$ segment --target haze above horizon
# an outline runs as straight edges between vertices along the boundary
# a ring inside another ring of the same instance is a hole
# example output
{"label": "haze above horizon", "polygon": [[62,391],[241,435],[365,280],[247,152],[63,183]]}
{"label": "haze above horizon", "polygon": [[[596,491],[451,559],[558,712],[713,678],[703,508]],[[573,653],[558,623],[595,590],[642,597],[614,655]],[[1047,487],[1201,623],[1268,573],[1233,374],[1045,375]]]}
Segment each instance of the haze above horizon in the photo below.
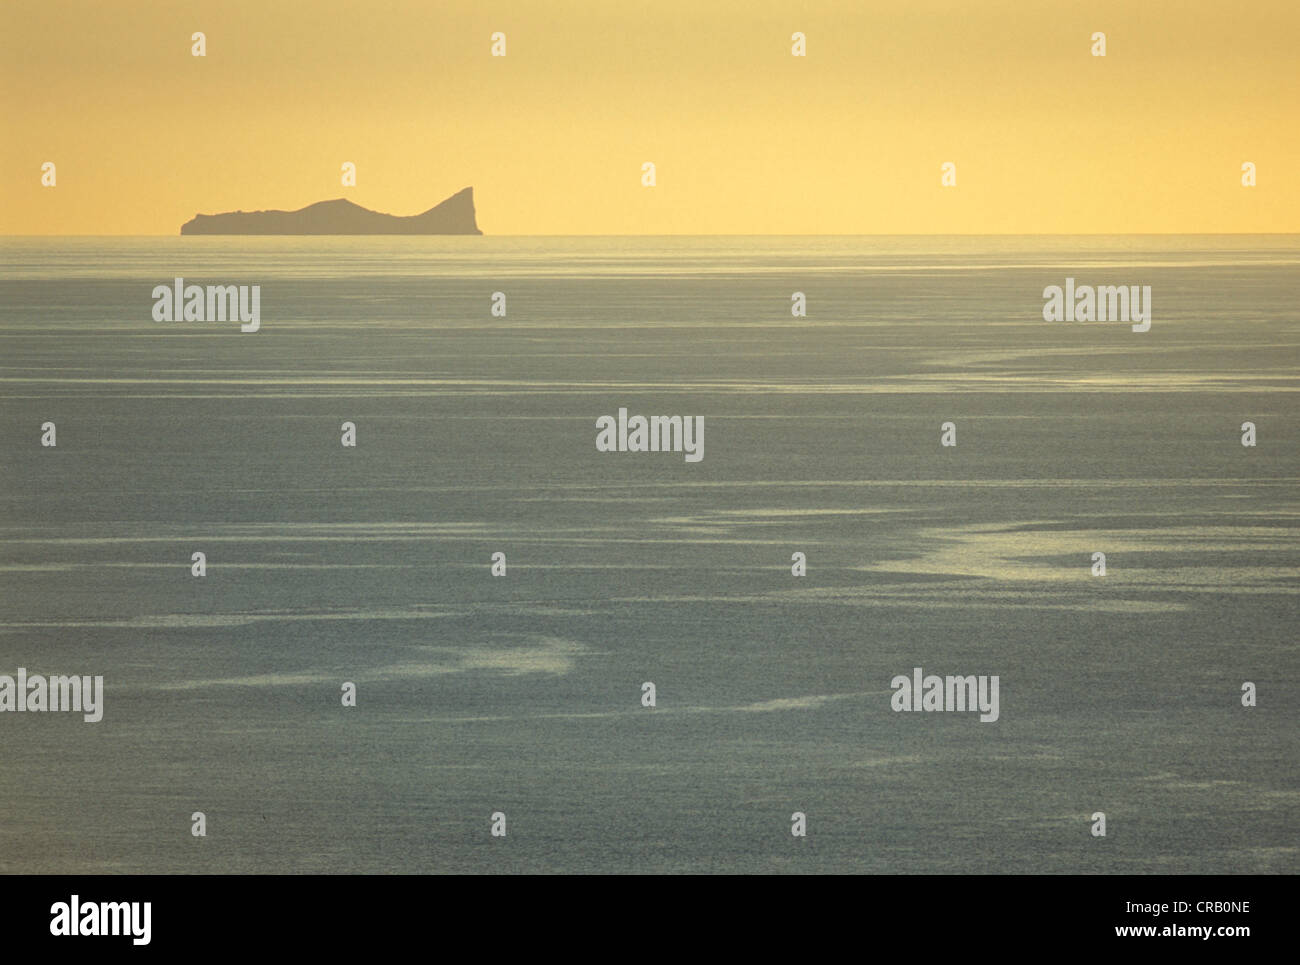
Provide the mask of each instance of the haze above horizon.
{"label": "haze above horizon", "polygon": [[[579,0],[550,5],[400,2],[364,12],[339,0],[268,5],[252,0],[187,7],[151,0],[116,9],[93,3],[22,0],[9,5],[1,46],[0,235],[168,235],[199,213],[297,208],[341,196],[371,210],[406,215],[423,211],[466,185],[474,185],[479,227],[488,235],[1066,235],[1295,233],[1300,230],[1300,192],[1294,176],[1300,154],[1300,74],[1293,67],[1300,8],[1288,0],[1263,0],[1244,12],[1206,0],[1137,7],[1115,0],[1068,8],[992,0],[973,14],[952,0],[880,5],[824,1],[785,11],[725,0],[707,6],[678,0],[618,6]],[[340,185],[343,162],[356,164],[356,187]],[[57,165],[57,186],[41,186],[41,165]],[[1106,32],[1106,57],[1089,52],[1095,31]],[[506,34],[506,57],[490,55],[493,33]],[[1259,171],[1256,187],[1240,184],[1245,161]],[[940,186],[943,163],[955,164],[956,186]],[[806,35],[806,57],[791,56],[794,32]],[[192,56],[193,32],[205,33],[205,57]],[[641,186],[645,162],[655,163],[656,185]]]}

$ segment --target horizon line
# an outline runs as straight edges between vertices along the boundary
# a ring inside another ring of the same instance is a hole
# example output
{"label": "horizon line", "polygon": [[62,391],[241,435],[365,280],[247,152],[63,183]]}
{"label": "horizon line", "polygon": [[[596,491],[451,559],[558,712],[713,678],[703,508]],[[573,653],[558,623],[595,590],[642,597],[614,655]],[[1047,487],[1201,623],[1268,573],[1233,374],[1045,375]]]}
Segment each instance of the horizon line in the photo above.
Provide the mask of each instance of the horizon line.
{"label": "horizon line", "polygon": [[78,233],[19,234],[0,233],[0,238],[65,238],[82,237],[113,238],[185,238],[204,237],[240,238],[353,238],[357,237],[410,238],[452,237],[459,238],[575,238],[579,237],[598,238],[704,238],[743,237],[763,238],[796,237],[856,238],[867,237],[1135,237],[1238,236],[1287,236],[1300,235],[1299,229],[1293,231],[1198,231],[1164,232],[1152,231],[1122,232],[890,232],[830,233],[805,232],[791,233],[732,233],[720,232],[698,233],[501,233],[472,235],[462,234],[265,234],[182,235],[178,233]]}

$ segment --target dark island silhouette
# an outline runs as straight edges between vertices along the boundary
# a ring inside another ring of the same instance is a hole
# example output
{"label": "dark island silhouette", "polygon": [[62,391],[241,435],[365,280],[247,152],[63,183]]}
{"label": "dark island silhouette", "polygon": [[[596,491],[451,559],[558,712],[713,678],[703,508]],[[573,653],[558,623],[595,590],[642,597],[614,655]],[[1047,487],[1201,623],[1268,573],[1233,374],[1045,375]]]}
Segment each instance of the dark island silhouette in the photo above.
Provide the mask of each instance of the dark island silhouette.
{"label": "dark island silhouette", "polygon": [[248,212],[240,211],[209,215],[199,214],[181,226],[181,235],[482,235],[476,223],[472,187],[466,187],[422,214],[403,217],[372,211],[345,199],[322,201],[295,211],[272,210]]}

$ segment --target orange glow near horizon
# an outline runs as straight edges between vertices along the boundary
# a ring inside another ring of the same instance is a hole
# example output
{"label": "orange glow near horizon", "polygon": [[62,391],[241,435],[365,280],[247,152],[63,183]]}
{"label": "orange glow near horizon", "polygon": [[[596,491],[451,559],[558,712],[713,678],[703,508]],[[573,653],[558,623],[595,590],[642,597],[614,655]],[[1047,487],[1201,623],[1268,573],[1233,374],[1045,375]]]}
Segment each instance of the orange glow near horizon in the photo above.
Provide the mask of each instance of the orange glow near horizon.
{"label": "orange glow near horizon", "polygon": [[[4,7],[0,234],[173,234],[196,213],[298,207],[338,196],[392,215],[416,214],[472,184],[480,228],[487,234],[747,234],[1300,232],[1299,5],[1293,0],[1227,5],[1215,0],[1062,2],[933,0],[783,3],[685,0],[346,3],[261,0],[103,3],[13,0]],[[489,56],[493,31],[506,33],[507,56]],[[940,165],[956,164],[957,186],[940,187]],[[41,187],[41,164],[57,165],[57,187]],[[1093,32],[1106,32],[1107,56],[1090,55]],[[790,56],[794,31],[807,36],[807,57]],[[339,183],[344,161],[357,164],[357,186]],[[644,161],[656,163],[657,187],[640,184]],[[1241,165],[1256,164],[1258,186],[1241,186]],[[194,31],[206,33],[207,56],[190,55]]]}

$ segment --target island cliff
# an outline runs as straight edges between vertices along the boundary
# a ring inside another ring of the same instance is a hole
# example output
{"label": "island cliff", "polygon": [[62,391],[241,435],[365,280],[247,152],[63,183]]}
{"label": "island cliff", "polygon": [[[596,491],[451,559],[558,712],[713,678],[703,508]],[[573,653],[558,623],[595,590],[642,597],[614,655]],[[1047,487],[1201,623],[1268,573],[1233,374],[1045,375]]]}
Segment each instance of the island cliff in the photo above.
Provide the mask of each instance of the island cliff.
{"label": "island cliff", "polygon": [[482,235],[476,223],[472,187],[467,187],[421,214],[402,217],[369,210],[345,199],[322,201],[295,211],[272,210],[249,212],[240,211],[209,215],[199,214],[181,226],[181,235],[433,235],[437,234]]}

